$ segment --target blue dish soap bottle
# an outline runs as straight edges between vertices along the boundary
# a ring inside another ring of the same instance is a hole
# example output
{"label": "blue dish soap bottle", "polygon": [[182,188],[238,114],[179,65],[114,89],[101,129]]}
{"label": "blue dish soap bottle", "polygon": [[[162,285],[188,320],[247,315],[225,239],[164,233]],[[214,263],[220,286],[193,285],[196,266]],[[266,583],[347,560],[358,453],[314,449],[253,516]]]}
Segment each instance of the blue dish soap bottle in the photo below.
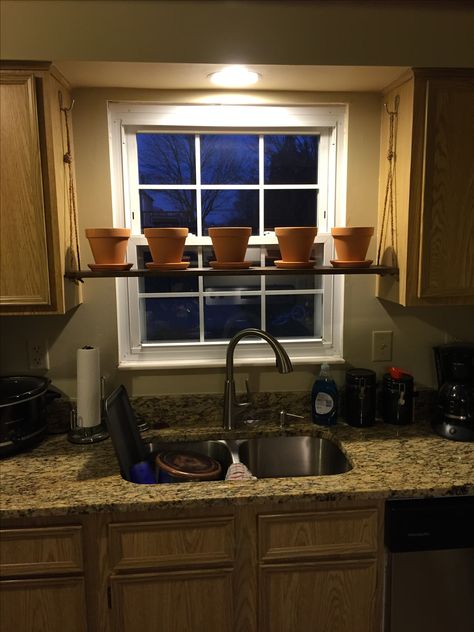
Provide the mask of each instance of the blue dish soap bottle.
{"label": "blue dish soap bottle", "polygon": [[335,381],[331,377],[329,364],[323,362],[319,376],[315,381],[312,388],[312,414],[313,422],[320,425],[330,426],[335,424],[337,420],[338,392]]}

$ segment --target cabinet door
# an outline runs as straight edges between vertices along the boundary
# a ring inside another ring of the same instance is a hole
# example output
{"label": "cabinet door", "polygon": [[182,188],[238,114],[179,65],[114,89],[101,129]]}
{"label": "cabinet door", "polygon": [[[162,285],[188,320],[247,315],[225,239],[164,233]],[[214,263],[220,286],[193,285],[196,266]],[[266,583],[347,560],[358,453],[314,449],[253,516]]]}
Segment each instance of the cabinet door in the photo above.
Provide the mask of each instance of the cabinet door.
{"label": "cabinet door", "polygon": [[87,632],[83,578],[55,578],[51,579],[0,581],[0,630],[7,632]]}
{"label": "cabinet door", "polygon": [[204,630],[224,632],[232,632],[233,626],[232,572],[226,569],[216,570],[188,571],[140,575],[118,576],[111,578],[112,629],[116,632],[187,632]]}
{"label": "cabinet door", "polygon": [[303,630],[314,632],[371,632],[375,630],[376,592],[376,560],[358,560],[356,561],[341,561],[261,566],[260,574],[259,632],[299,632]]}
{"label": "cabinet door", "polygon": [[0,214],[0,247],[1,251],[0,284],[0,305],[10,306],[15,305],[41,306],[50,304],[51,296],[48,269],[48,259],[39,129],[34,75],[29,73],[4,74],[0,78],[1,135],[0,170],[2,180]]}
{"label": "cabinet door", "polygon": [[464,78],[454,79],[429,79],[427,83],[426,116],[425,177],[422,213],[419,294],[420,298],[469,297],[474,298],[474,79]]}

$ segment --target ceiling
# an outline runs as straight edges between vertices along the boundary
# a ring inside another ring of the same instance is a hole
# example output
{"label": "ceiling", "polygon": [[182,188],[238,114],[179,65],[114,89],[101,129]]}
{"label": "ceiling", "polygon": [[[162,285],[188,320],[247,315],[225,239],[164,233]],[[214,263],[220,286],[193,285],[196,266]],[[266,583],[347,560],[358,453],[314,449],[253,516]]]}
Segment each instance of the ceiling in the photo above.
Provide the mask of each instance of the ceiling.
{"label": "ceiling", "polygon": [[[166,63],[124,62],[57,61],[53,63],[70,83],[73,88],[87,87],[194,90],[215,89],[206,76],[224,67],[218,64]],[[261,74],[261,81],[245,90],[323,91],[327,92],[340,91],[380,91],[403,74],[408,68],[397,66],[326,66],[304,65],[250,65],[249,68]]]}

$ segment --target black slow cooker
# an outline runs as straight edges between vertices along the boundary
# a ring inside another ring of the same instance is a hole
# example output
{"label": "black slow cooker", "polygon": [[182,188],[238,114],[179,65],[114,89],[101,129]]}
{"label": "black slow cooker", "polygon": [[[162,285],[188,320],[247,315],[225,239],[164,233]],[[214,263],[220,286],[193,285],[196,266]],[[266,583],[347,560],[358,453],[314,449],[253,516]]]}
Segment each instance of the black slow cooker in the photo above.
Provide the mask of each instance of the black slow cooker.
{"label": "black slow cooker", "polygon": [[46,413],[47,404],[53,399],[61,395],[57,392],[49,389],[50,382],[48,378],[32,376],[6,376],[0,378],[0,458],[25,450],[39,443],[45,437],[47,424]]}

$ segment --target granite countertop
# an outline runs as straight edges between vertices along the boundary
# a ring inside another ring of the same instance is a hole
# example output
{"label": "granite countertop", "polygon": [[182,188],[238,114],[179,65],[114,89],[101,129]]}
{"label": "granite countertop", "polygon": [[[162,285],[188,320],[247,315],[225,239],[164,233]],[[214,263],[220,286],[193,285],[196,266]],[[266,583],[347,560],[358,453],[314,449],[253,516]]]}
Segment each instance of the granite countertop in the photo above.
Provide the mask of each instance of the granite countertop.
{"label": "granite countertop", "polygon": [[[352,465],[351,471],[341,474],[329,476],[151,485],[136,485],[121,478],[111,440],[85,446],[70,444],[65,434],[50,436],[36,448],[0,461],[0,518],[9,518],[77,514],[81,513],[138,511],[162,508],[191,508],[201,506],[295,501],[302,500],[373,499],[459,495],[474,495],[474,443],[462,443],[446,440],[433,433],[429,424],[420,421],[408,426],[391,426],[381,423],[369,428],[357,429],[340,422],[330,430],[303,420],[297,420],[282,431],[269,417],[269,410],[279,410],[283,402],[277,399],[264,405],[266,417],[255,429],[244,428],[231,433],[234,439],[249,435],[306,434],[329,437],[341,447]],[[182,397],[179,410],[161,400],[159,410],[147,401],[135,401],[134,406],[139,418],[146,417],[160,426],[167,419],[170,427],[148,430],[142,435],[147,442],[157,438],[164,441],[230,437],[220,427],[220,418],[215,407],[210,411],[205,404],[187,401]],[[286,408],[291,412],[305,413],[306,405],[295,401]]]}

